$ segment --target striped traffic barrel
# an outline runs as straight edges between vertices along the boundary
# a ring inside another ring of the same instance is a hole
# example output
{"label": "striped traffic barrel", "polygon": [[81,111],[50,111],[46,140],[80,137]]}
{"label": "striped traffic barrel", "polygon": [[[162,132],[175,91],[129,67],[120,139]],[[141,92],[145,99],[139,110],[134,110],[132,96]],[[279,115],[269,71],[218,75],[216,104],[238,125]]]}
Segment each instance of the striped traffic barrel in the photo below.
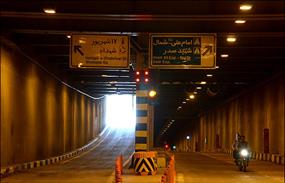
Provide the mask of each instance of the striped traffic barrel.
{"label": "striped traffic barrel", "polygon": [[135,152],[134,155],[134,167],[135,173],[142,175],[155,175],[157,171],[157,152],[155,151],[151,151],[147,152],[141,151],[143,152]]}

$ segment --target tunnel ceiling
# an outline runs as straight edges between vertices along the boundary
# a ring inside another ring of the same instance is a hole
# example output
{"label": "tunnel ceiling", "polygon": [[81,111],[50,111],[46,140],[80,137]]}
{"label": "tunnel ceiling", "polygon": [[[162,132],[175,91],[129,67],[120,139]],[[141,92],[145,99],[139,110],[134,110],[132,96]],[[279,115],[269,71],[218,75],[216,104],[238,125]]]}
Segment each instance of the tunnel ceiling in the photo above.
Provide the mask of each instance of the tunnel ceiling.
{"label": "tunnel ceiling", "polygon": [[[284,71],[285,49],[284,44],[285,40],[284,33],[285,22],[284,9],[285,5],[284,1],[249,1],[254,7],[248,12],[240,12],[239,5],[245,1],[214,0],[202,1],[162,1],[158,0],[148,1],[115,0],[95,1],[74,0],[64,1],[12,0],[6,1],[0,0],[2,35],[12,40],[24,50],[38,59],[46,67],[65,81],[93,96],[98,97],[106,94],[125,93],[135,93],[134,71],[136,63],[136,54],[141,53],[148,57],[148,45],[149,33],[217,33],[217,69],[211,70],[151,70],[152,80],[159,90],[159,94],[155,109],[155,119],[157,134],[159,129],[164,130],[168,126],[170,119],[175,119],[177,124],[189,121],[200,113],[226,101],[230,98],[253,87],[259,83],[279,73]],[[119,70],[110,69],[106,70],[76,69],[69,68],[69,40],[66,36],[72,33],[99,33],[97,32],[127,34],[131,36],[131,65],[129,69]],[[188,92],[194,91],[197,86],[202,86],[201,90],[196,89],[198,93],[195,100],[184,104]],[[43,8],[56,8],[57,13],[53,15],[43,14]],[[227,35],[234,35],[238,38],[235,43],[229,44],[226,40]],[[248,21],[244,24],[235,24],[234,21],[241,18]],[[229,58],[221,58],[220,54],[228,54]],[[198,83],[202,81],[207,81],[206,86]],[[206,77],[210,73],[214,77]],[[178,110],[178,106],[183,107]]]}

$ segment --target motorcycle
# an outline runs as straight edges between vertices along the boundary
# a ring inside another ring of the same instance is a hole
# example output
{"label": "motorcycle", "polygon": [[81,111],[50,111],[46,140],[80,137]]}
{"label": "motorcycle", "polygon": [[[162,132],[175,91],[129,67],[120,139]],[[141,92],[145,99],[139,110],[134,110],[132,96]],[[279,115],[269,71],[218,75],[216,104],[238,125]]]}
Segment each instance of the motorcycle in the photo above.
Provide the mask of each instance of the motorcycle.
{"label": "motorcycle", "polygon": [[250,153],[249,153],[248,149],[241,149],[239,152],[239,157],[237,161],[237,165],[240,171],[242,171],[246,172],[246,168],[247,169],[250,157]]}

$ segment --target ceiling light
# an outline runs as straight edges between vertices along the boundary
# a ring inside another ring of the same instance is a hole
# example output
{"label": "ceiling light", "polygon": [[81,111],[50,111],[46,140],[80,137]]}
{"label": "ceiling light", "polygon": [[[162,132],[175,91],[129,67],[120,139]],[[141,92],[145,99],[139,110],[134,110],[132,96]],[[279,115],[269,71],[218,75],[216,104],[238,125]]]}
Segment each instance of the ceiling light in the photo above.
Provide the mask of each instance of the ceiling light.
{"label": "ceiling light", "polygon": [[171,121],[173,122],[176,121],[172,119]]}
{"label": "ceiling light", "polygon": [[227,40],[227,42],[235,42],[236,40],[236,38],[234,37],[228,37]]}
{"label": "ceiling light", "polygon": [[218,66],[214,67],[217,69],[220,67]]}
{"label": "ceiling light", "polygon": [[190,138],[190,136],[186,136],[186,139],[189,140]]}
{"label": "ceiling light", "polygon": [[189,96],[190,99],[194,99],[195,97],[196,96],[192,94],[190,95]]}
{"label": "ceiling light", "polygon": [[206,83],[206,81],[201,81],[200,84],[205,85]]}
{"label": "ceiling light", "polygon": [[65,36],[69,39],[71,38],[71,35],[69,35]]}
{"label": "ceiling light", "polygon": [[245,20],[244,20],[238,19],[240,20],[235,20],[235,23],[238,24],[243,24],[247,21]]}
{"label": "ceiling light", "polygon": [[196,88],[196,89],[201,90],[203,88],[199,86],[197,87]]}
{"label": "ceiling light", "polygon": [[240,10],[244,11],[248,11],[252,9],[252,5],[248,4],[244,4],[240,5]]}
{"label": "ceiling light", "polygon": [[181,102],[184,104],[186,104],[186,101]]}
{"label": "ceiling light", "polygon": [[189,101],[191,99],[187,98],[186,101]]}
{"label": "ceiling light", "polygon": [[195,91],[192,93],[197,94],[197,92]]}
{"label": "ceiling light", "polygon": [[223,58],[226,58],[230,56],[227,54],[221,54],[222,59]]}
{"label": "ceiling light", "polygon": [[55,9],[47,8],[42,10],[44,11],[44,12],[48,14],[55,14],[56,12],[56,10]]}
{"label": "ceiling light", "polygon": [[210,74],[205,75],[208,77],[212,77],[214,75]]}

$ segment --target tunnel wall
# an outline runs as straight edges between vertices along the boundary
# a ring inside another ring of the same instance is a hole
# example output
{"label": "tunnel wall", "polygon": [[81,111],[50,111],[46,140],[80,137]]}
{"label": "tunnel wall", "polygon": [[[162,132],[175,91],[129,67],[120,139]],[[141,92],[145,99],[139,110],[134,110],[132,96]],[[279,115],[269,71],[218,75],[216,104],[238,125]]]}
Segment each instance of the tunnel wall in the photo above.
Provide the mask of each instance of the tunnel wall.
{"label": "tunnel wall", "polygon": [[[230,149],[237,133],[245,136],[252,151],[256,152],[265,153],[265,149],[264,140],[266,135],[264,135],[264,129],[269,129],[269,154],[279,154],[284,156],[284,94],[284,73],[277,76],[255,88],[231,100],[225,104],[214,109],[206,113],[200,115],[200,117],[195,120],[190,122],[186,129],[178,137],[176,143],[179,149],[183,151],[213,151]],[[188,141],[185,137],[190,134],[192,138]]]}
{"label": "tunnel wall", "polygon": [[49,157],[60,155],[73,150],[86,144],[94,138],[104,127],[104,99],[93,99],[71,88],[58,80],[22,53],[16,46],[9,42],[1,40],[1,167],[9,166],[15,164],[48,158]]}

